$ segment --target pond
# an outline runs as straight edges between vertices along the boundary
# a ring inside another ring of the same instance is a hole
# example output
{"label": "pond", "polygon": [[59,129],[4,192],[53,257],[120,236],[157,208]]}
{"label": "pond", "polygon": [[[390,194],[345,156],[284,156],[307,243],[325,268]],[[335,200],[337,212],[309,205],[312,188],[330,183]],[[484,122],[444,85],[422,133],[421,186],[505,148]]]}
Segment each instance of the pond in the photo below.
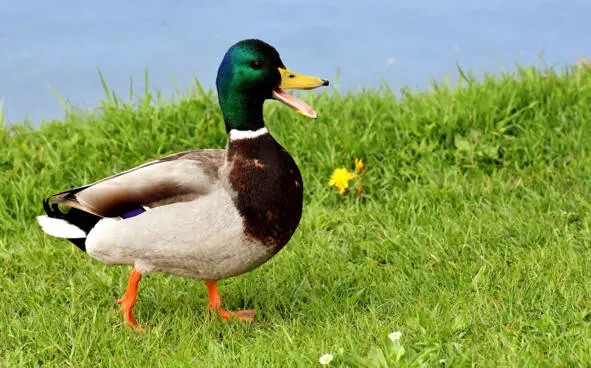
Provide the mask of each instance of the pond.
{"label": "pond", "polygon": [[512,70],[516,64],[539,63],[542,58],[546,65],[565,65],[591,53],[588,28],[591,0],[544,1],[540,0],[500,0],[484,2],[469,0],[443,1],[434,0],[408,1],[371,0],[366,1],[252,0],[248,2],[167,0],[137,1],[79,1],[3,0],[0,15],[0,97],[4,102],[5,118],[10,122],[21,122],[25,117],[37,125],[42,119],[59,118],[63,113],[55,93],[79,107],[95,107],[104,96],[97,70],[101,69],[110,88],[127,97],[131,76],[137,90],[141,91],[145,67],[149,70],[150,87],[161,90],[164,96],[172,96],[176,82],[181,92],[190,88],[195,76],[206,88],[213,87],[218,64],[229,46],[242,38],[261,38],[277,48],[287,66],[296,71],[334,79],[339,70],[337,88],[341,91],[353,91],[377,86],[384,82],[397,89],[407,84],[413,88],[427,88],[431,79],[440,80],[457,77],[456,63],[479,76],[486,71]]}

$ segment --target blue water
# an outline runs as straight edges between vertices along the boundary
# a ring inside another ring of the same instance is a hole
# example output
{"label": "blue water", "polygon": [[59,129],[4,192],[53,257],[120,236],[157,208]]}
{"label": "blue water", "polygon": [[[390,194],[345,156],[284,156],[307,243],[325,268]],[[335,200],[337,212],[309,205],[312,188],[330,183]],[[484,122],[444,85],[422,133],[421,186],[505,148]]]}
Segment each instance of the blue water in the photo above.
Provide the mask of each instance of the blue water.
{"label": "blue water", "polygon": [[27,118],[37,125],[42,119],[59,118],[64,113],[51,89],[76,106],[93,107],[104,97],[97,70],[101,69],[111,89],[127,97],[130,77],[134,78],[136,87],[140,89],[144,70],[148,66],[151,87],[161,90],[165,96],[174,94],[176,78],[181,92],[191,87],[194,75],[207,87],[213,87],[218,65],[227,48],[240,39],[252,37],[264,39],[278,49],[286,65],[296,71],[333,79],[340,68],[339,90],[352,90],[377,86],[384,80],[397,89],[407,84],[417,88],[427,87],[431,78],[438,80],[457,75],[456,62],[477,74],[487,71],[512,70],[516,63],[538,63],[542,52],[545,63],[562,65],[575,62],[576,58],[591,54],[591,43],[588,32],[591,0],[491,0],[487,1],[461,0],[367,1],[253,0],[242,2],[224,0],[208,1],[171,0],[128,1],[0,0],[0,99],[4,100],[6,120],[18,123]]}

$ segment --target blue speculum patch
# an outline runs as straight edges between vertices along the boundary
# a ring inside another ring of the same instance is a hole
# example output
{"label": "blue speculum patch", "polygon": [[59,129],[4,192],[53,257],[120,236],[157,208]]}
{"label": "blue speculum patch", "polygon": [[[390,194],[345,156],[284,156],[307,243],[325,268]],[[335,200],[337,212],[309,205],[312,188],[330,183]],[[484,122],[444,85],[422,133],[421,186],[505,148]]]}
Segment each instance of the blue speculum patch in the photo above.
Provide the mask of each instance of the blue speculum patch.
{"label": "blue speculum patch", "polygon": [[133,217],[139,215],[146,211],[142,208],[139,208],[125,213],[120,216],[120,217],[124,218],[124,219]]}

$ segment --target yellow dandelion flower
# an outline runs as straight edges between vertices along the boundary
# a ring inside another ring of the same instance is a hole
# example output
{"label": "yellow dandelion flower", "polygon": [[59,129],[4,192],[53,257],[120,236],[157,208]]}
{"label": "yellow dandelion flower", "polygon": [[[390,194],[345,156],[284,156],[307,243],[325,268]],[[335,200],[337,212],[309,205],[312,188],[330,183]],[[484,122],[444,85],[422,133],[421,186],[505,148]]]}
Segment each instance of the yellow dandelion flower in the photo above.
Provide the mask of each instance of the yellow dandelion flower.
{"label": "yellow dandelion flower", "polygon": [[354,159],[355,165],[355,170],[357,173],[361,173],[364,172],[364,164],[362,159],[359,159],[355,157]]}
{"label": "yellow dandelion flower", "polygon": [[349,186],[349,182],[355,175],[349,171],[345,168],[339,168],[334,170],[333,174],[332,174],[328,183],[329,186],[335,186],[338,190],[340,194],[344,194],[344,193]]}

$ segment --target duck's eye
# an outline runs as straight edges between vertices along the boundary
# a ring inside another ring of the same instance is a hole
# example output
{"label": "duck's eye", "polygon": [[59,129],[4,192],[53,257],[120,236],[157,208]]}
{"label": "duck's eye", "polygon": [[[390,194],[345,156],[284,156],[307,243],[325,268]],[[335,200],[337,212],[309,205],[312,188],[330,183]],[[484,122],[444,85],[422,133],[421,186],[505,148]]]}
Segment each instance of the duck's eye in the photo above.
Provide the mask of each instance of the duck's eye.
{"label": "duck's eye", "polygon": [[262,62],[259,60],[255,60],[251,62],[250,65],[252,68],[257,70],[261,68],[262,66]]}

